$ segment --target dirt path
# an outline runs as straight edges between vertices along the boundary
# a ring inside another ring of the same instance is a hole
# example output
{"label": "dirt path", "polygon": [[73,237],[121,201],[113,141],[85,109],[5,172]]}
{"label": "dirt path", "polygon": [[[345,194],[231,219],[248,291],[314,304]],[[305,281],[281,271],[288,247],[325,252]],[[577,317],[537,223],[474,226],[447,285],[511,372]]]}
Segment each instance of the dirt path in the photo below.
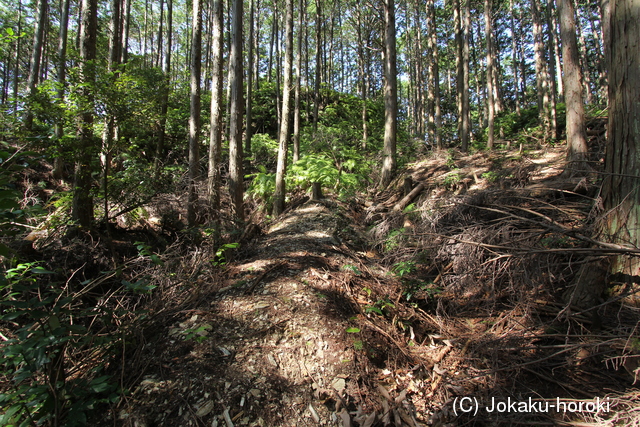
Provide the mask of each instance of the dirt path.
{"label": "dirt path", "polygon": [[[253,245],[251,258],[227,268],[225,285],[211,295],[208,305],[176,313],[167,331],[158,331],[160,343],[152,344],[163,353],[149,355],[151,364],[139,386],[133,393],[130,409],[121,411],[119,419],[132,421],[137,425],[249,425],[272,426],[333,425],[338,419],[359,421],[366,425],[366,418],[373,420],[373,402],[369,401],[374,382],[388,358],[393,356],[384,343],[369,339],[365,344],[364,332],[358,333],[359,306],[351,296],[351,286],[366,275],[375,274],[362,261],[364,253],[355,253],[353,244],[361,239],[356,230],[334,205],[308,202],[285,216]],[[360,414],[348,415],[344,406]],[[403,410],[402,417],[412,417]]]}

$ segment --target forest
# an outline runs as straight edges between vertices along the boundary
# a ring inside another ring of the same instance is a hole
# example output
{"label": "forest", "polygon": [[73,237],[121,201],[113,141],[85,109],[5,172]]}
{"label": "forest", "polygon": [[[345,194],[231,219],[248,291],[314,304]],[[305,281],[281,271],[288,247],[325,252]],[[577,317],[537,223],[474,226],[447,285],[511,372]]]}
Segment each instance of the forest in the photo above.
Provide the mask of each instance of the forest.
{"label": "forest", "polygon": [[404,426],[511,425],[640,426],[640,262],[640,0],[372,0],[367,2],[310,0],[0,0],[0,426]]}

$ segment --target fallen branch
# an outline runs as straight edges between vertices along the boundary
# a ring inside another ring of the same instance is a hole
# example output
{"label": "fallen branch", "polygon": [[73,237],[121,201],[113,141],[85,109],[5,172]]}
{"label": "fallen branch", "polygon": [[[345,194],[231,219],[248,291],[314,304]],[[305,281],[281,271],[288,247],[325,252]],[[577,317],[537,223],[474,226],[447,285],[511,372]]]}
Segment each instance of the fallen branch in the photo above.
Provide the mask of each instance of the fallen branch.
{"label": "fallen branch", "polygon": [[394,206],[392,210],[395,212],[400,212],[414,199],[425,189],[425,183],[420,183]]}

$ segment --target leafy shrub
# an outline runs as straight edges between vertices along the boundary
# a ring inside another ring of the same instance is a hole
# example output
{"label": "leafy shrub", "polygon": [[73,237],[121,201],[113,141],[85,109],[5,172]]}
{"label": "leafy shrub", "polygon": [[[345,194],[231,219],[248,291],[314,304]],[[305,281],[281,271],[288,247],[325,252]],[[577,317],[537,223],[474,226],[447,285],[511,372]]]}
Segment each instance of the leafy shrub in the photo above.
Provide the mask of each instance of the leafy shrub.
{"label": "leafy shrub", "polygon": [[57,425],[87,425],[87,412],[99,403],[118,400],[117,384],[111,381],[111,377],[102,373],[107,363],[105,359],[98,363],[85,375],[77,375],[67,378],[64,369],[65,354],[89,348],[110,349],[120,338],[116,335],[110,336],[103,334],[99,337],[91,333],[85,325],[93,323],[104,324],[110,323],[110,313],[100,313],[95,307],[78,308],[78,298],[81,293],[70,293],[66,285],[44,278],[54,276],[54,272],[49,271],[34,263],[24,263],[6,271],[0,286],[0,296],[3,309],[2,321],[16,325],[15,336],[5,342],[0,350],[0,365],[8,383],[8,388],[0,398],[0,405],[5,413],[0,418],[0,425],[39,425],[50,421]]}

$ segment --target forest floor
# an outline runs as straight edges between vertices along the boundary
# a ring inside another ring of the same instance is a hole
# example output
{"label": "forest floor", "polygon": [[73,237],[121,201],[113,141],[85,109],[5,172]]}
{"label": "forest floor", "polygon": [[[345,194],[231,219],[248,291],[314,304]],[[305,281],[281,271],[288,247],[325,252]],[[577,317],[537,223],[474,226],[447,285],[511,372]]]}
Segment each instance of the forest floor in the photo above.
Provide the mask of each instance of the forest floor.
{"label": "forest floor", "polygon": [[[131,393],[103,418],[104,425],[157,426],[307,426],[604,425],[639,425],[640,391],[634,384],[638,363],[638,309],[628,301],[629,289],[599,301],[596,310],[585,311],[563,302],[582,264],[593,264],[590,274],[599,275],[599,263],[606,255],[591,238],[598,191],[593,179],[562,178],[564,150],[550,148],[521,154],[514,152],[434,155],[411,166],[385,191],[369,199],[300,201],[212,268],[211,250],[193,249],[166,270],[188,272],[158,287],[149,305],[149,319],[139,334],[137,350],[129,355],[123,373]],[[404,195],[421,184],[409,204]],[[403,192],[402,183],[411,176],[412,187]]]}
{"label": "forest floor", "polygon": [[[257,220],[235,239],[241,246],[216,247],[207,236],[172,228],[184,205],[180,195],[162,195],[146,208],[162,217],[160,222],[139,218],[137,224],[121,224],[109,237],[71,238],[52,233],[22,251],[45,261],[44,267],[68,271],[65,288],[76,282],[92,289],[80,292],[84,301],[111,320],[100,326],[106,345],[79,347],[65,356],[68,381],[96,374],[100,365],[117,380],[121,396],[92,415],[89,424],[108,426],[412,426],[505,425],[640,426],[640,391],[636,382],[640,373],[638,285],[607,276],[605,263],[611,252],[598,241],[596,231],[600,208],[598,168],[603,158],[595,154],[594,169],[578,179],[564,176],[564,147],[549,147],[523,152],[507,150],[464,155],[455,151],[435,153],[405,167],[386,191],[341,200],[329,194],[319,202],[297,195],[280,218]],[[582,278],[580,272],[603,287],[592,309],[582,309],[571,296]],[[123,276],[129,285],[154,290],[143,296],[120,292]],[[14,332],[3,322],[1,336],[12,337]],[[114,339],[104,332],[119,324]]]}

